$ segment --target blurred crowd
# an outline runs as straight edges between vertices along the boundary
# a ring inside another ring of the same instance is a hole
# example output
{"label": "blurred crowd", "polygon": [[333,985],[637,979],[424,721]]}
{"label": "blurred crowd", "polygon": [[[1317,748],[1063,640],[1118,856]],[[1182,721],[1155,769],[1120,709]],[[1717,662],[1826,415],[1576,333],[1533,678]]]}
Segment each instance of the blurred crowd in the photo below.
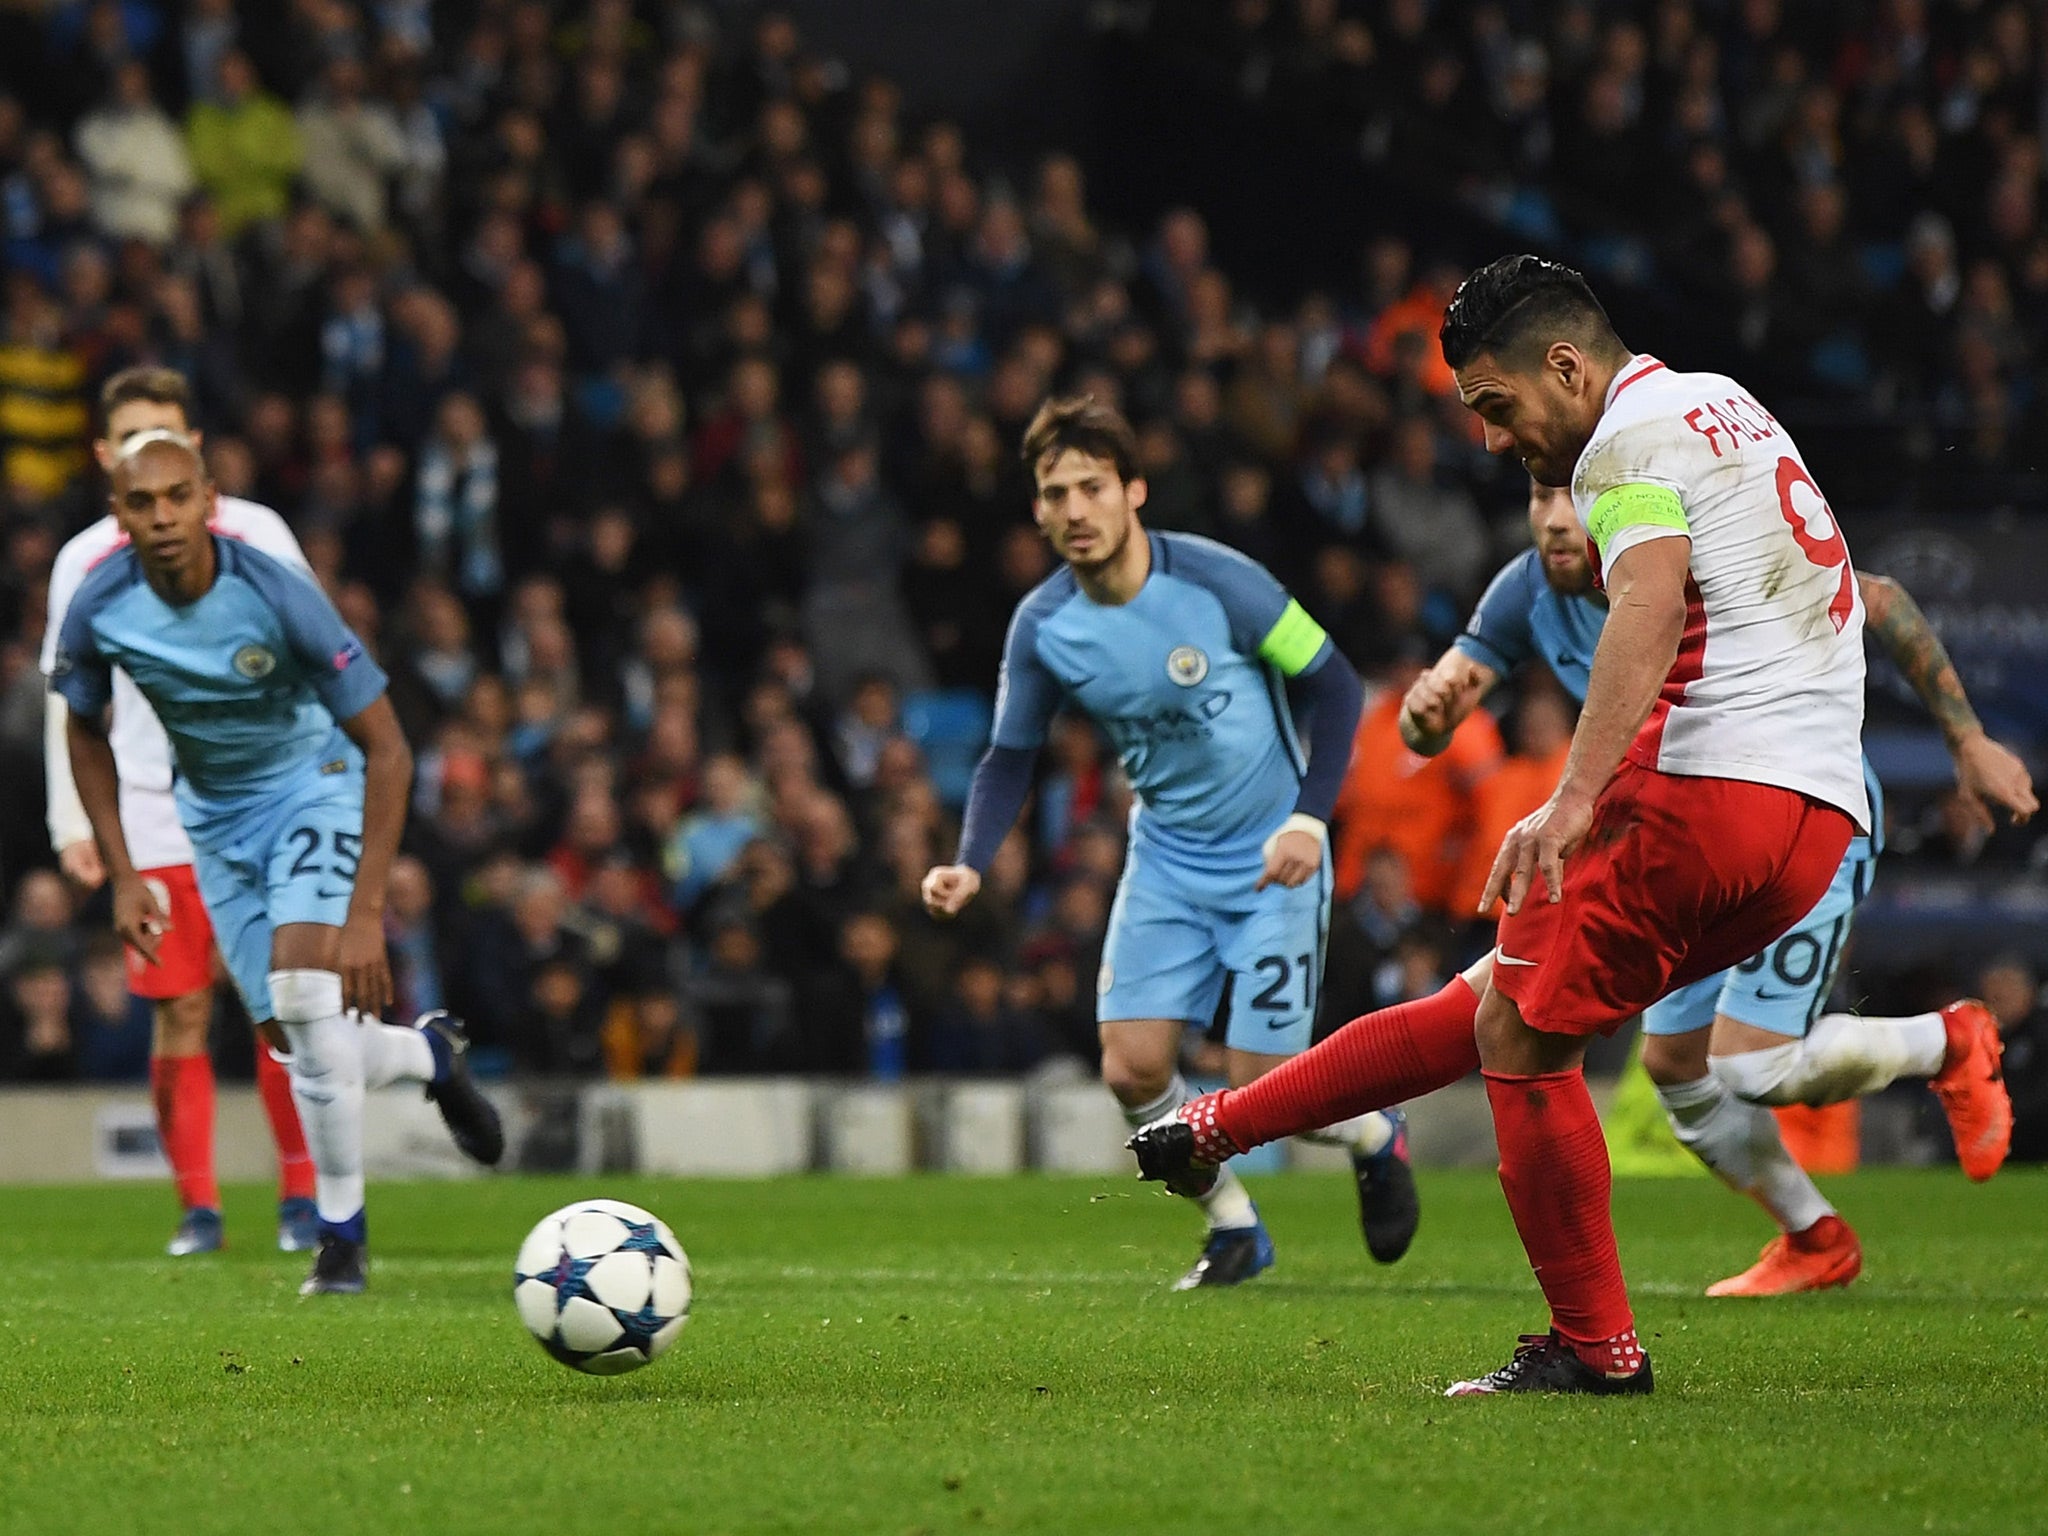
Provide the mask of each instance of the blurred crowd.
{"label": "blurred crowd", "polygon": [[[1434,990],[1479,942],[1467,921],[1498,832],[1546,793],[1571,731],[1571,705],[1547,677],[1512,692],[1425,769],[1398,744],[1392,711],[1501,560],[1525,544],[1524,481],[1481,451],[1433,340],[1454,267],[1417,232],[1380,232],[1346,287],[1254,304],[1258,274],[1223,271],[1201,210],[1180,206],[1133,228],[1091,200],[1082,161],[1054,146],[1018,163],[984,158],[952,122],[914,117],[890,79],[850,71],[775,10],[620,0],[292,0],[275,4],[52,3],[18,38],[37,64],[0,103],[0,220],[7,270],[0,366],[0,748],[25,764],[40,752],[43,582],[56,547],[99,510],[87,452],[96,382],[139,361],[185,372],[219,489],[279,508],[338,606],[383,662],[420,765],[412,821],[388,903],[401,1009],[464,1011],[488,1066],[528,1074],[1017,1072],[1094,1053],[1093,988],[1129,793],[1090,727],[1058,724],[1030,813],[960,922],[926,920],[917,883],[951,848],[1011,606],[1050,570],[1016,449],[1023,422],[1055,386],[1118,402],[1137,422],[1152,526],[1211,534],[1266,562],[1322,621],[1373,687],[1340,817],[1328,1004],[1338,1017]],[[1601,262],[1654,259],[1777,379],[1834,384],[1965,411],[1977,452],[2009,456],[2037,425],[2048,254],[2040,223],[2042,26],[2024,7],[1885,0],[1851,32],[1766,0],[1617,7],[1221,0],[1157,8],[1155,44],[1277,111],[1327,114],[1363,145],[1497,204],[1518,238]],[[147,1049],[100,912],[46,869],[10,868],[0,1076],[132,1075]],[[1928,859],[2024,859],[2017,840],[1950,850],[1939,803],[1898,831]]]}
{"label": "blurred crowd", "polygon": [[[2048,475],[2038,444],[2048,437],[2048,224],[2041,215],[2048,134],[2048,17],[2026,0],[1863,0],[1803,5],[1781,0],[1563,0],[1540,5],[1520,1],[1160,0],[1143,27],[1146,48],[1161,58],[1164,94],[1240,139],[1342,144],[1388,185],[1469,211],[1526,245],[1571,258],[1609,292],[1639,295],[1667,334],[1686,334],[1687,355],[1745,379],[1767,399],[1815,402],[1807,421],[1854,419],[1881,427],[1867,439],[1895,462],[1925,464],[1951,450],[1970,467],[2020,476],[2038,502]],[[1367,306],[1394,301],[1407,277],[1392,252],[1367,264]]]}

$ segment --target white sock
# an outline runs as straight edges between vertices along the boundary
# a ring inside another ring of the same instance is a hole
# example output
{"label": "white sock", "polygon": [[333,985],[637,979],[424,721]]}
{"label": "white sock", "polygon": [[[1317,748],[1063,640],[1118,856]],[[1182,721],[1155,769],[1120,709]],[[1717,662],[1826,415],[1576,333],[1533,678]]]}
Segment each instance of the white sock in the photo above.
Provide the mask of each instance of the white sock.
{"label": "white sock", "polygon": [[1946,1032],[1939,1014],[1930,1013],[1906,1018],[1865,1018],[1843,1014],[1825,1015],[1813,1025],[1804,1039],[1778,1047],[1709,1059],[1713,1071],[1740,1097],[1753,1103],[1826,1105],[1873,1093],[1900,1079],[1929,1078],[1940,1072],[1946,1053]]}
{"label": "white sock", "polygon": [[293,1097],[300,1113],[316,1175],[316,1205],[322,1222],[343,1225],[362,1217],[365,1204],[362,1141],[364,1086],[361,1029],[341,1011],[341,977],[330,972],[278,971],[269,978],[277,1019],[292,1049],[288,1062]]}
{"label": "white sock", "polygon": [[364,1018],[360,1025],[365,1088],[378,1089],[400,1082],[431,1082],[434,1070],[433,1054],[424,1032],[419,1029],[385,1023],[374,1018]]}
{"label": "white sock", "polygon": [[[1236,1174],[1227,1165],[1218,1169],[1217,1178],[1207,1194],[1196,1199],[1211,1230],[1231,1230],[1256,1226],[1258,1218],[1249,1194]],[[1121,1104],[1122,1113],[1130,1127],[1137,1129],[1171,1112],[1192,1097],[1182,1076],[1176,1073],[1163,1093],[1154,1100],[1137,1106]]]}
{"label": "white sock", "polygon": [[1655,1087],[1677,1139],[1730,1187],[1757,1200],[1785,1232],[1801,1232],[1835,1210],[1784,1147],[1775,1118],[1768,1109],[1738,1099],[1718,1077],[1711,1074],[1689,1083]]}
{"label": "white sock", "polygon": [[1315,1144],[1342,1147],[1361,1157],[1375,1156],[1391,1143],[1394,1133],[1394,1121],[1383,1111],[1371,1111],[1317,1130],[1297,1133],[1298,1139]]}

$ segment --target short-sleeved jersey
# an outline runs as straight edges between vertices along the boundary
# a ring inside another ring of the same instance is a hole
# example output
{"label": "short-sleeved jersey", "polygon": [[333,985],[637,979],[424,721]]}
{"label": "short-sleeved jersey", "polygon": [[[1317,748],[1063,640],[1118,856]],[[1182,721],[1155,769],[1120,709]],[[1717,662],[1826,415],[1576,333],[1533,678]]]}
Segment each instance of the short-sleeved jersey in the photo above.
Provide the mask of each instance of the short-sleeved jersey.
{"label": "short-sleeved jersey", "polygon": [[[1331,643],[1262,566],[1220,544],[1192,535],[1149,533],[1153,568],[1134,598],[1118,606],[1090,599],[1067,568],[1055,573],[1018,604],[1006,641],[991,740],[999,747],[1036,749],[1064,697],[1094,719],[1108,735],[1138,798],[1132,833],[1195,870],[1256,862],[1262,843],[1294,810],[1305,762],[1285,697],[1283,675],[1307,674],[1328,661]],[[1298,633],[1289,645],[1290,619],[1297,616]]]}
{"label": "short-sleeved jersey", "polygon": [[1560,595],[1545,579],[1540,552],[1532,547],[1502,567],[1487,587],[1462,634],[1454,642],[1456,649],[1505,678],[1527,663],[1540,660],[1549,667],[1573,698],[1583,701],[1589,678],[1591,661],[1605,618],[1605,605],[1589,597]]}
{"label": "short-sleeved jersey", "polygon": [[232,539],[215,537],[218,575],[208,592],[186,606],[169,605],[148,585],[134,549],[122,548],[92,570],[71,601],[51,669],[52,683],[78,715],[95,716],[111,701],[115,668],[127,671],[166,729],[175,762],[181,803],[211,811],[277,790],[311,766],[359,758],[336,724],[361,712],[385,692],[386,677],[309,575]]}
{"label": "short-sleeved jersey", "polygon": [[[1686,620],[1676,660],[1630,755],[1636,762],[1668,773],[1761,782],[1787,787],[1844,810],[1863,829],[1871,823],[1859,748],[1864,706],[1863,607],[1841,530],[1786,430],[1735,381],[1716,374],[1679,374],[1641,355],[1615,375],[1598,425],[1576,464],[1571,488],[1576,508],[1605,567],[1642,542],[1680,534],[1691,537]],[[1683,510],[1631,516],[1629,488],[1663,488]]]}
{"label": "short-sleeved jersey", "polygon": [[[1583,705],[1595,652],[1606,614],[1605,606],[1588,598],[1560,596],[1544,580],[1538,552],[1532,549],[1505,565],[1488,588],[1455,647],[1505,677],[1524,664],[1538,659],[1548,665],[1572,699]],[[1852,839],[1849,858],[1871,857],[1881,850],[1882,790],[1866,756],[1862,771],[1873,821],[1872,834]],[[1519,622],[1514,614],[1517,602],[1526,605]]]}
{"label": "short-sleeved jersey", "polygon": [[[139,868],[160,868],[191,863],[191,848],[171,801],[172,756],[163,726],[124,668],[115,668],[110,739],[121,784],[121,819],[130,852]],[[116,519],[109,514],[77,534],[60,549],[51,571],[40,666],[47,677],[54,669],[62,627],[75,593],[92,570],[129,544]],[[269,507],[239,498],[220,496],[209,526],[217,536],[240,541],[310,575],[303,551],[283,518]]]}

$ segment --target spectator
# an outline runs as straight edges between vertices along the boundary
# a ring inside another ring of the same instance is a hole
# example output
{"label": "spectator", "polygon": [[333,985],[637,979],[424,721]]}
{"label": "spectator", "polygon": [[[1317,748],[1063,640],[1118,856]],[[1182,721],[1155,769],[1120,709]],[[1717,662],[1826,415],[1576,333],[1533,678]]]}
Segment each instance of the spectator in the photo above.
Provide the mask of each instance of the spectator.
{"label": "spectator", "polygon": [[445,581],[468,601],[487,604],[504,589],[506,570],[498,524],[498,450],[488,434],[483,413],[473,398],[458,392],[442,402],[420,461],[413,530],[422,571]]}
{"label": "spectator", "polygon": [[963,962],[954,980],[952,1001],[939,1014],[933,1026],[930,1056],[932,1068],[941,1072],[986,1075],[1013,1075],[1033,1068],[1046,1053],[1035,1020],[1011,1006],[1002,969],[993,959],[977,956]]}
{"label": "spectator", "polygon": [[682,820],[669,850],[668,864],[674,882],[673,899],[679,909],[688,910],[706,890],[724,881],[745,848],[763,832],[758,806],[759,792],[742,759],[732,754],[717,754],[704,765],[702,800],[698,808]]}
{"label": "spectator", "polygon": [[1474,711],[1459,727],[1446,751],[1432,759],[1418,758],[1399,737],[1398,718],[1404,693],[1423,669],[1417,660],[1399,662],[1381,676],[1381,691],[1360,720],[1351,764],[1336,803],[1333,834],[1337,899],[1348,900],[1362,885],[1366,858],[1375,848],[1390,847],[1404,855],[1418,904],[1432,912],[1448,915],[1473,820],[1478,786],[1498,768],[1503,752],[1498,730],[1485,711]]}
{"label": "spectator", "polygon": [[115,69],[110,99],[80,122],[76,138],[79,156],[92,178],[92,218],[99,231],[110,240],[136,239],[158,247],[168,245],[177,233],[180,203],[197,183],[182,134],[152,98],[147,66],[132,59]]}
{"label": "spectator", "polygon": [[62,877],[50,869],[35,869],[24,874],[15,888],[11,919],[0,933],[0,975],[13,974],[32,956],[55,955],[61,965],[68,966],[77,948],[71,926],[74,914],[71,897]]}
{"label": "spectator", "polygon": [[801,1041],[796,1029],[794,990],[789,982],[767,970],[762,935],[739,908],[729,907],[713,912],[704,929],[704,965],[686,979],[681,990],[684,1016],[695,1033],[700,1071],[708,1073],[793,1070],[800,1066]]}
{"label": "spectator", "polygon": [[409,161],[409,146],[395,113],[385,103],[365,99],[366,82],[363,66],[344,54],[328,61],[319,86],[298,108],[296,122],[303,151],[303,174],[307,192],[357,231],[370,235],[383,229],[386,221],[387,183]]}
{"label": "spectator", "polygon": [[25,950],[4,974],[5,1008],[0,1011],[0,1045],[5,1047],[7,1060],[0,1067],[0,1077],[19,1082],[57,1082],[75,1079],[80,1070],[71,1016],[72,987],[62,960],[55,948]]}
{"label": "spectator", "polygon": [[393,865],[387,889],[385,932],[393,979],[395,1016],[412,1020],[448,1005],[441,948],[435,920],[436,902],[432,880],[423,861],[403,854]]}
{"label": "spectator", "polygon": [[1372,476],[1367,494],[1372,530],[1390,553],[1411,566],[1427,589],[1447,596],[1447,627],[1455,627],[1486,572],[1490,541],[1474,500],[1464,489],[1445,485],[1439,475],[1437,433],[1427,416],[1411,416],[1396,426],[1387,463]]}
{"label": "spectator", "polygon": [[292,182],[300,170],[304,153],[299,128],[286,104],[263,92],[247,55],[232,49],[219,55],[215,89],[192,106],[185,129],[193,167],[216,207],[224,235],[231,240],[251,224],[278,219],[285,211]]}
{"label": "spectator", "polygon": [[480,1042],[507,1052],[515,1069],[534,1074],[594,1075],[603,1069],[602,1034],[607,1003],[586,940],[567,925],[567,895],[560,877],[546,868],[531,868],[518,878],[509,911],[494,914],[480,927],[472,953],[468,988],[476,1003],[472,1014],[481,1022]]}
{"label": "spectator", "polygon": [[899,946],[897,931],[886,916],[870,909],[851,913],[840,928],[837,965],[824,973],[805,1012],[806,1070],[864,1074],[875,1081],[900,1082],[910,1069],[911,1023],[895,964]]}
{"label": "spectator", "polygon": [[149,1081],[153,1013],[147,1001],[130,995],[124,947],[116,936],[103,930],[87,939],[71,989],[70,1034],[81,1078],[97,1082],[141,1083]]}
{"label": "spectator", "polygon": [[1514,717],[1513,753],[1475,787],[1472,831],[1467,840],[1464,860],[1448,907],[1462,922],[1476,912],[1497,851],[1512,826],[1545,802],[1561,780],[1576,715],[1562,688],[1546,678],[1526,680]]}

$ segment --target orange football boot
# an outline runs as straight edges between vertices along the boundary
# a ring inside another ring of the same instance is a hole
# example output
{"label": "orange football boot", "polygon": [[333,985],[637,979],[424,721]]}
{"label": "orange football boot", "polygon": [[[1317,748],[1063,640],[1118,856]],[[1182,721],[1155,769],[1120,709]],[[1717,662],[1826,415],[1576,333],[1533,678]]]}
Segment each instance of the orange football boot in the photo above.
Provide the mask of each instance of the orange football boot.
{"label": "orange football boot", "polygon": [[1972,1181],[1986,1181],[2000,1169],[2008,1154],[2013,1124],[2011,1102],[2002,1078],[2002,1041],[1995,1016],[1980,1000],[1962,999],[1940,1010],[1948,1041],[1944,1067],[1929,1083],[1948,1118],[1961,1168]]}
{"label": "orange football boot", "polygon": [[1755,1297],[1783,1295],[1849,1285],[1861,1273],[1862,1261],[1860,1242],[1851,1228],[1838,1216],[1830,1214],[1802,1232],[1778,1235],[1763,1249],[1758,1261],[1745,1272],[1714,1283],[1705,1293],[1711,1297]]}

